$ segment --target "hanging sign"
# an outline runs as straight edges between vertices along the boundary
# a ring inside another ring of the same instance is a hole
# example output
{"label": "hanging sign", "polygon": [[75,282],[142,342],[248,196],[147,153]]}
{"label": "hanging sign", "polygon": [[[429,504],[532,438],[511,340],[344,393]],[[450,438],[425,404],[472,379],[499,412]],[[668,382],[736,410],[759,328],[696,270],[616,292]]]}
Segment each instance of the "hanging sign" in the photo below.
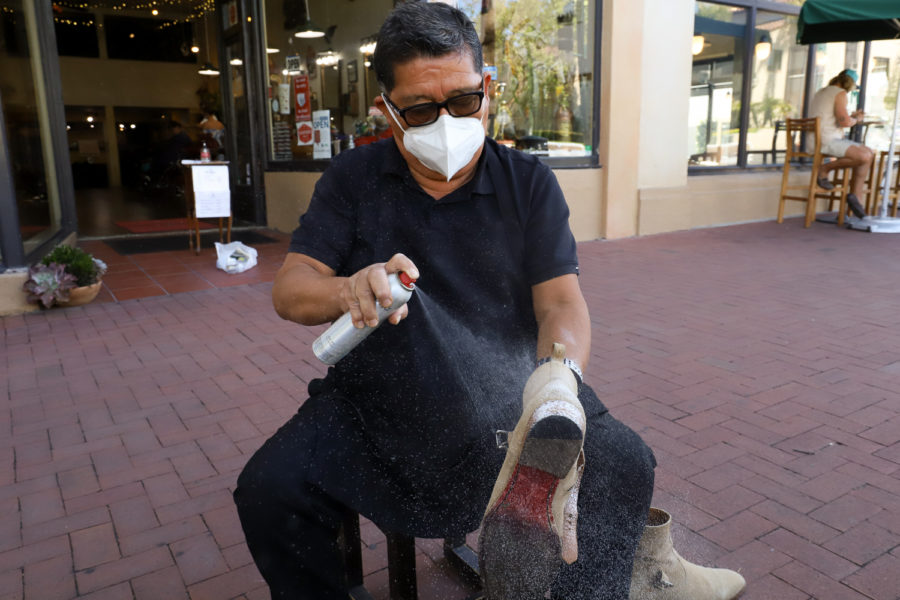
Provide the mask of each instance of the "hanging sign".
{"label": "hanging sign", "polygon": [[206,166],[192,165],[191,172],[195,204],[195,213],[197,218],[220,217],[226,217],[231,215],[230,204],[230,191],[228,167],[224,165],[216,165]]}
{"label": "hanging sign", "polygon": [[227,22],[227,27],[233,27],[239,23],[239,17],[237,4],[236,0],[229,1],[225,5],[225,11]]}
{"label": "hanging sign", "polygon": [[304,121],[308,121],[312,120],[309,84],[308,76],[304,74],[294,77],[295,111],[295,122],[299,123]]}
{"label": "hanging sign", "polygon": [[310,121],[296,123],[298,146],[313,145],[314,135],[313,123]]}
{"label": "hanging sign", "polygon": [[286,83],[280,83],[278,86],[278,101],[279,113],[285,115],[290,115],[290,85]]}
{"label": "hanging sign", "polygon": [[288,72],[289,75],[295,75],[300,73],[301,69],[301,57],[298,55],[291,55],[285,57],[285,68]]}
{"label": "hanging sign", "polygon": [[314,146],[313,153],[313,159],[327,159],[331,157],[332,151],[330,128],[330,110],[313,111]]}

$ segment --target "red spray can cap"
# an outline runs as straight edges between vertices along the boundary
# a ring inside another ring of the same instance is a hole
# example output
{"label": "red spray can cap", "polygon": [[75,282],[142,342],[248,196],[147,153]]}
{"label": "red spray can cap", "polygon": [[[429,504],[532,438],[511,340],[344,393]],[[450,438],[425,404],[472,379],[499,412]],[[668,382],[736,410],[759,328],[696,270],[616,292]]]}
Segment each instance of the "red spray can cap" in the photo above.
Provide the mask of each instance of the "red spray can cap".
{"label": "red spray can cap", "polygon": [[399,274],[399,279],[401,284],[407,289],[413,289],[415,286],[415,279],[411,278],[406,272],[401,271]]}

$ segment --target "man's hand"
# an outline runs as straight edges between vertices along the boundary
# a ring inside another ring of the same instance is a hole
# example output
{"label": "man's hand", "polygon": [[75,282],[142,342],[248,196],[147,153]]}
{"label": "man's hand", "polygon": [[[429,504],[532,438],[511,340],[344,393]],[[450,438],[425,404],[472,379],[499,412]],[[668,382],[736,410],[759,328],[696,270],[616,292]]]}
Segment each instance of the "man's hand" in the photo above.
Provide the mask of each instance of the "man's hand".
{"label": "man's hand", "polygon": [[[388,275],[392,273],[404,272],[413,279],[418,279],[419,275],[417,267],[409,258],[398,252],[387,263],[377,263],[364,268],[346,279],[341,289],[340,300],[344,312],[349,311],[355,328],[363,328],[366,324],[373,327],[378,324],[376,301],[384,308],[389,308],[393,301],[391,296]],[[408,307],[404,305],[388,318],[393,325],[399,323],[408,313]]]}

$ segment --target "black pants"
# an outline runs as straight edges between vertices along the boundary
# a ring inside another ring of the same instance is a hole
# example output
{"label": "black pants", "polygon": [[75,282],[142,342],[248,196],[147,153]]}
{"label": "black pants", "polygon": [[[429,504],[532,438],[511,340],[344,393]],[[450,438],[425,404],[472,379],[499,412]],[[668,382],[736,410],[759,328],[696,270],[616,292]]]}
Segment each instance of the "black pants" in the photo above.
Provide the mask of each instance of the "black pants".
{"label": "black pants", "polygon": [[[346,508],[310,480],[317,456],[316,445],[322,441],[317,426],[316,398],[310,398],[300,411],[261,447],[246,465],[239,478],[234,497],[249,548],[259,570],[269,585],[273,599],[346,600],[347,588],[338,538]],[[605,413],[589,417],[584,447],[586,463],[579,499],[579,561],[562,568],[552,591],[552,597],[561,600],[627,600],[635,548],[645,525],[653,490],[655,460],[651,451],[634,431]],[[489,498],[480,496],[472,501],[473,515],[479,520]],[[579,395],[593,392],[583,385]],[[348,471],[342,475],[352,478],[359,475]],[[484,488],[490,491],[493,477]]]}

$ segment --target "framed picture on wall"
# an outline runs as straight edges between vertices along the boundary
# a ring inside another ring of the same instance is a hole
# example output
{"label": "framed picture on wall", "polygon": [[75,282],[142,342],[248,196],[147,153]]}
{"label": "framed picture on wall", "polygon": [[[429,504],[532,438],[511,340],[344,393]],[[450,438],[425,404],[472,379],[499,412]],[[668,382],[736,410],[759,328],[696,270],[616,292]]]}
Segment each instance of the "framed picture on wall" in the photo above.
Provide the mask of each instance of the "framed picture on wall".
{"label": "framed picture on wall", "polygon": [[355,59],[347,62],[347,77],[349,83],[355,83],[358,81],[357,60]]}

